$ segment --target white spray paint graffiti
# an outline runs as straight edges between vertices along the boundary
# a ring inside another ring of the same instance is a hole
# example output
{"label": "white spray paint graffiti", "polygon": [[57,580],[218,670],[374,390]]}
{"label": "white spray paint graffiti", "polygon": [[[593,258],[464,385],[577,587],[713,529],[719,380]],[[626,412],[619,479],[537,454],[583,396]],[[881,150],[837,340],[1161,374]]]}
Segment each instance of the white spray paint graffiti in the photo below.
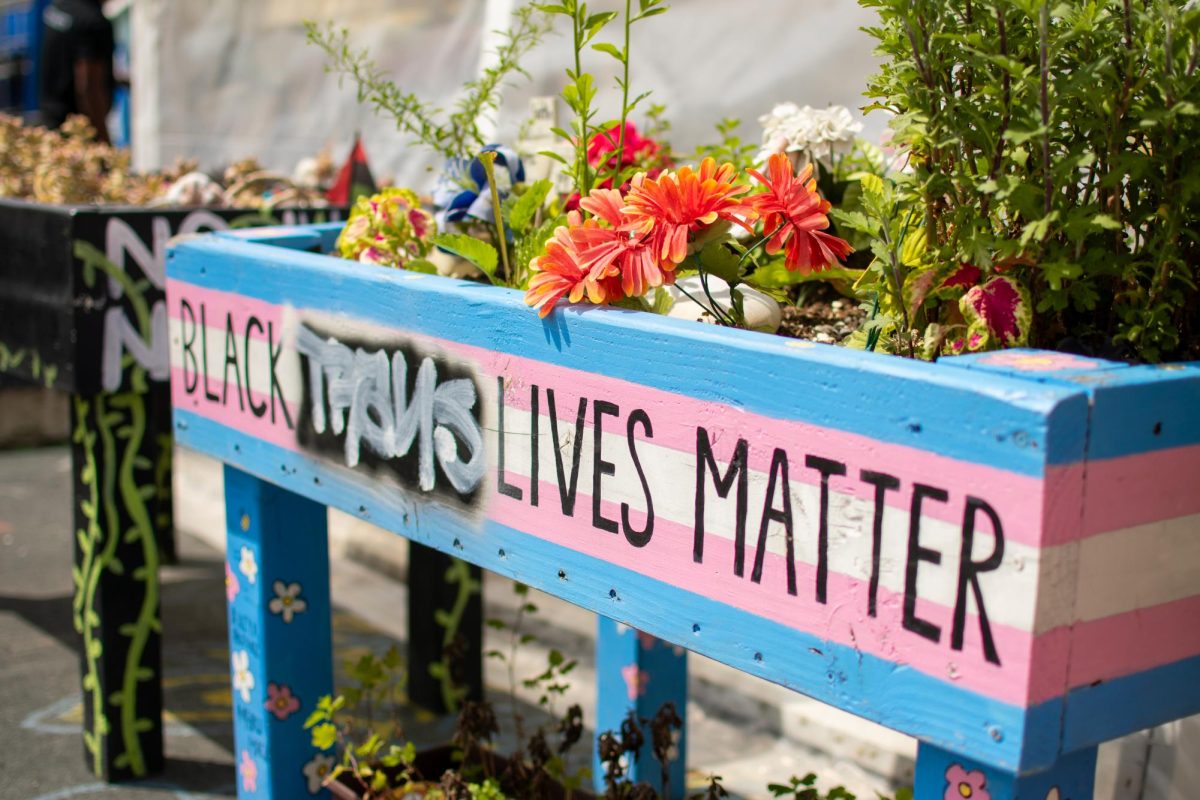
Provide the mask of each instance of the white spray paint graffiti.
{"label": "white spray paint graffiti", "polygon": [[[392,459],[407,456],[416,440],[418,453],[418,481],[421,491],[432,491],[436,485],[435,460],[457,493],[468,494],[482,481],[486,466],[480,425],[471,412],[477,401],[476,387],[469,379],[454,379],[438,384],[437,365],[428,355],[420,360],[411,399],[407,390],[408,363],[404,352],[365,351],[362,347],[353,349],[334,338],[323,339],[304,325],[299,325],[295,349],[308,360],[313,429],[320,434],[329,429],[333,434],[344,437],[345,464],[351,468],[359,464],[363,445],[382,458]],[[459,455],[459,442],[469,454],[465,461]]]}
{"label": "white spray paint graffiti", "polygon": [[[111,392],[119,389],[123,380],[122,358],[126,352],[147,371],[152,380],[165,382],[169,377],[169,359],[165,299],[160,297],[151,306],[151,341],[145,340],[120,304],[124,291],[119,281],[111,276],[108,281],[108,292],[111,303],[105,314],[102,353],[101,377],[103,389]],[[108,218],[105,234],[105,257],[118,269],[132,275],[128,265],[132,262],[153,287],[161,292],[165,287],[165,266],[166,244],[173,235],[169,219],[159,215],[151,221],[152,241],[149,246],[130,225],[118,216]],[[176,233],[182,235],[207,230],[222,230],[228,227],[227,222],[210,211],[198,210],[187,214]]]}

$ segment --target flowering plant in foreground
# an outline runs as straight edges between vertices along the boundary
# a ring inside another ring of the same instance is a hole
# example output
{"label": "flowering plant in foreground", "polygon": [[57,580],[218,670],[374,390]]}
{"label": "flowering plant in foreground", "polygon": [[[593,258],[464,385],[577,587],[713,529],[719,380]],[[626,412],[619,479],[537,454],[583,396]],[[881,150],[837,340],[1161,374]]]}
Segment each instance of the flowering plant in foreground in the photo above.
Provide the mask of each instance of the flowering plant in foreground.
{"label": "flowering plant in foreground", "polygon": [[[596,189],[580,202],[581,212],[572,212],[530,266],[532,273],[525,301],[546,317],[560,298],[602,304],[643,298],[650,290],[673,284],[682,267],[697,270],[707,295],[707,275],[715,274],[732,285],[746,278],[747,261],[761,245],[769,255],[785,252],[784,267],[789,271],[807,273],[827,270],[853,251],[848,243],[826,232],[830,204],[818,195],[810,164],[794,175],[786,153],[770,157],[767,176],[753,170],[748,171],[762,189],[752,194],[750,185],[737,183],[737,172],[731,164],[719,165],[709,157],[696,169],[686,166],[653,177],[638,172],[625,194],[615,189]],[[717,321],[736,325],[738,309],[721,309],[709,295],[707,306]],[[736,224],[759,237],[749,248],[737,243],[727,232]]]}

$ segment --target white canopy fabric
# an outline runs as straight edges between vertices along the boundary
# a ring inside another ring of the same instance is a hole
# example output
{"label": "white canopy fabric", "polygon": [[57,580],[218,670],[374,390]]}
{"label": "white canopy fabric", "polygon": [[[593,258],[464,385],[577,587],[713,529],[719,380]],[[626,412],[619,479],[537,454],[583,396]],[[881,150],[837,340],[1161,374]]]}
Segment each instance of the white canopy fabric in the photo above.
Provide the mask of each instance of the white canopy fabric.
{"label": "white canopy fabric", "polygon": [[[167,165],[178,157],[197,157],[206,168],[255,154],[270,168],[290,171],[298,160],[330,145],[335,159],[343,159],[355,131],[361,129],[373,170],[421,190],[431,185],[427,152],[405,140],[390,123],[357,104],[353,87],[324,72],[324,54],[304,42],[303,20],[333,20],[348,28],[356,45],[368,48],[400,86],[445,107],[451,106],[461,84],[475,75],[497,39],[484,33],[504,24],[516,0],[209,0],[201,3],[140,0],[133,5],[134,160],[141,169]],[[653,90],[651,101],[666,104],[676,152],[690,152],[697,144],[715,139],[713,127],[723,116],[743,119],[742,137],[757,142],[761,132],[756,118],[782,100],[822,107],[833,102],[855,108],[863,104],[862,91],[875,64],[870,37],[858,29],[873,17],[849,0],[674,0],[670,12],[636,25],[632,49],[634,91]],[[526,115],[530,97],[559,94],[571,56],[570,36],[560,28],[524,61],[533,79],[515,78],[495,123],[498,140],[511,142]],[[615,60],[591,51],[585,66],[597,77],[601,117],[619,115]],[[867,119],[867,135],[876,137],[886,124],[878,114]],[[592,0],[594,9],[624,6],[616,0]],[[617,38],[620,28],[615,23],[607,34]]]}

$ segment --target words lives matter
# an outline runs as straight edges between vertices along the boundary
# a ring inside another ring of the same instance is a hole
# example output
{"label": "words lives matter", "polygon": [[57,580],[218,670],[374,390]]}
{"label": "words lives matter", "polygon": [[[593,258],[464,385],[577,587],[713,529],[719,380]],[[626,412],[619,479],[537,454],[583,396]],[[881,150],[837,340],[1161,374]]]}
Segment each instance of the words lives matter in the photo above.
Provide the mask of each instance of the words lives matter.
{"label": "words lives matter", "polygon": [[[807,590],[818,604],[829,604],[828,579],[831,517],[830,479],[857,480],[868,486],[873,497],[871,570],[866,612],[876,617],[884,520],[889,494],[903,489],[900,477],[862,465],[850,464],[818,452],[800,453],[743,438],[722,446],[705,426],[695,426],[695,484],[673,481],[669,491],[694,490],[692,559],[704,564],[706,508],[716,503],[734,503],[735,523],[732,572],[746,578],[748,538],[754,553],[747,579],[758,584],[762,580],[768,535],[773,525],[784,530],[787,592],[794,597]],[[506,439],[513,435],[504,422],[523,410],[506,407],[505,376],[497,380],[497,491],[510,498],[536,506],[543,502],[539,487],[544,448],[553,454],[558,501],[565,516],[583,514],[597,531],[623,535],[629,547],[646,548],[655,534],[655,498],[638,447],[654,441],[654,419],[644,407],[623,408],[608,399],[581,397],[573,408],[561,408],[552,386],[529,385],[527,402],[529,447],[527,466],[506,461]],[[1002,522],[996,509],[984,499],[969,494],[962,498],[961,547],[949,644],[953,650],[963,650],[967,622],[968,592],[974,599],[985,659],[999,666],[1001,660],[990,625],[980,575],[997,570],[1003,562],[1005,542]],[[922,562],[940,565],[943,553],[921,544],[922,525],[931,503],[949,503],[951,492],[931,483],[912,483],[904,576],[902,627],[937,644],[944,638],[941,627],[917,615],[919,569]],[[604,478],[619,479],[616,462],[606,458],[603,442],[607,433],[624,433],[628,458],[644,496],[644,519],[636,525],[628,503],[619,503],[619,519],[605,516]],[[811,471],[819,483],[819,512],[808,530],[801,528],[793,509],[791,483],[798,469]],[[760,508],[750,503],[751,454],[755,447],[771,452],[765,494]],[[799,536],[814,536],[817,558],[813,587],[798,586],[796,548]],[[591,501],[588,510],[575,508],[586,428],[591,428]],[[982,557],[973,551],[981,518],[992,535],[991,551]],[[528,490],[506,480],[506,472],[517,467],[528,470]],[[549,448],[541,447],[539,419],[543,405],[549,420]]]}
{"label": "words lives matter", "polygon": [[[598,532],[620,536],[626,547],[645,548],[656,534],[655,495],[642,450],[655,441],[655,420],[644,407],[621,407],[607,398],[582,396],[568,406],[550,385],[529,384],[526,408],[506,407],[506,385],[519,383],[520,376],[495,375],[495,428],[484,433],[476,374],[461,361],[428,351],[398,335],[389,347],[367,338],[318,332],[301,323],[287,346],[279,330],[250,316],[237,331],[231,316],[222,312],[214,322],[225,330],[215,360],[208,358],[207,310],[181,301],[185,392],[200,394],[211,403],[228,404],[230,385],[240,407],[242,378],[249,386],[252,368],[269,375],[267,398],[245,409],[256,417],[281,415],[303,449],[357,470],[374,470],[385,464],[400,483],[419,493],[451,495],[474,506],[486,461],[496,464],[496,492],[535,507],[547,501],[540,496],[540,477],[553,470],[558,504],[566,517],[582,516]],[[922,526],[931,505],[949,503],[951,492],[932,481],[903,486],[902,478],[866,464],[851,464],[823,452],[794,452],[765,441],[715,436],[698,424],[694,436],[694,479],[672,480],[669,491],[694,491],[691,558],[699,564],[715,556],[705,553],[706,508],[732,504],[734,516],[733,574],[758,584],[762,580],[769,532],[783,529],[787,594],[827,605],[831,517],[838,509],[830,503],[831,481],[859,481],[874,499],[866,614],[876,617],[886,507],[904,489],[910,489],[904,568],[902,627],[914,634],[940,644],[946,632],[917,613],[921,564],[941,565],[943,553],[922,544]],[[1001,567],[1006,542],[1000,514],[985,499],[968,494],[961,498],[960,547],[949,647],[963,650],[970,599],[974,602],[984,657],[997,666],[1001,660],[987,615],[987,602],[980,576]],[[645,506],[636,515],[624,501],[615,517],[605,515],[605,478],[641,487]],[[791,487],[803,471],[819,485],[819,511],[811,521],[794,512]],[[796,551],[799,537],[814,537],[817,558],[811,587],[798,585]],[[277,374],[282,360],[299,357],[303,376],[299,398],[287,397]],[[750,502],[751,460],[770,452],[765,494],[760,504]],[[585,438],[591,428],[590,508],[577,505]],[[527,446],[517,449],[528,463],[513,463],[514,416],[528,413]],[[246,355],[251,335],[266,333],[266,346],[253,367]],[[976,553],[977,531],[991,532],[990,553]],[[221,366],[221,392],[209,387],[209,364]],[[617,460],[612,449],[611,433],[624,437],[627,453]],[[289,402],[302,409],[296,422],[286,415]],[[516,486],[514,472],[525,472],[527,486]],[[618,461],[636,475],[618,475]],[[494,435],[495,457],[485,455]],[[548,432],[538,423],[545,409]]]}

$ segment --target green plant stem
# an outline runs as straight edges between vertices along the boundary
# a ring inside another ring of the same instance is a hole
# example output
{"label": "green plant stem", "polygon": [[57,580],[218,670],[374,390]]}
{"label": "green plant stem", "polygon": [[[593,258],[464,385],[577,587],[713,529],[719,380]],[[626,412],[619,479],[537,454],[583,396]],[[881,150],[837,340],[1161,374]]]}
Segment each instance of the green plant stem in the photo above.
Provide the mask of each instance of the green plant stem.
{"label": "green plant stem", "polygon": [[612,188],[619,190],[622,184],[623,161],[626,133],[626,124],[629,112],[629,76],[631,32],[632,19],[631,14],[631,0],[625,0],[624,35],[622,57],[623,74],[622,83],[622,111],[620,121],[619,141],[615,155],[615,160],[612,179]]}
{"label": "green plant stem", "polygon": [[511,271],[508,257],[505,226],[503,218],[500,199],[494,176],[494,164],[497,152],[489,150],[481,153],[478,157],[484,168],[487,178],[493,209],[495,226],[498,240],[497,244],[501,257],[505,281],[511,283],[514,277]]}
{"label": "green plant stem", "polygon": [[585,32],[584,27],[585,23],[584,8],[577,4],[573,6],[574,18],[573,30],[574,36],[574,73],[580,107],[578,125],[577,160],[579,171],[579,184],[581,196],[586,197],[591,191],[591,175],[587,155],[589,140],[590,103],[586,97],[586,91],[581,81],[583,75],[581,54]]}

